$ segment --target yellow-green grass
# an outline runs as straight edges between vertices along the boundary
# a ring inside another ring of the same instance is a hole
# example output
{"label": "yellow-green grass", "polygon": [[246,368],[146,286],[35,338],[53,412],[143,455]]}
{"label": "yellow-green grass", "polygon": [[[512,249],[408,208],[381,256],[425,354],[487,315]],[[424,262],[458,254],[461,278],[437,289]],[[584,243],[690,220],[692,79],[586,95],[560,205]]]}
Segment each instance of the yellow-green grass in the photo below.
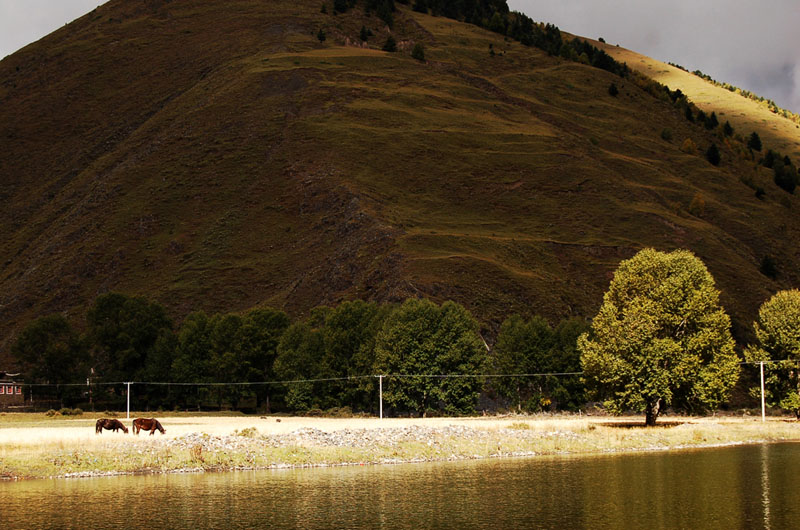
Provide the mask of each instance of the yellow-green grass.
{"label": "yellow-green grass", "polygon": [[618,61],[624,62],[633,69],[667,86],[672,90],[680,89],[690,100],[707,113],[716,112],[720,123],[730,122],[739,134],[746,137],[755,131],[759,134],[765,147],[773,149],[800,161],[800,125],[793,121],[770,111],[765,105],[716,85],[689,72],[621,47],[592,41],[593,44],[603,49]]}
{"label": "yellow-green grass", "polygon": [[[134,436],[107,432],[99,436],[93,433],[94,418],[54,419],[38,414],[21,416],[8,414],[0,416],[0,477],[24,478],[117,473],[166,472],[182,470],[219,470],[411,462],[560,454],[592,454],[612,452],[664,450],[709,447],[733,444],[800,440],[800,423],[772,418],[764,424],[757,418],[701,418],[667,417],[655,428],[644,428],[641,418],[534,417],[397,419],[357,418],[321,418],[173,415],[163,418],[168,431],[165,437]],[[315,428],[327,433],[349,429],[376,429],[426,427],[433,429],[421,439],[400,441],[394,444],[378,442],[366,447],[328,446],[300,440],[277,446],[272,443],[278,435],[290,435],[299,429]],[[210,436],[229,440],[221,449],[202,449],[202,440]],[[451,426],[470,427],[465,430],[447,430]],[[198,437],[185,437],[191,433],[206,433]]]}

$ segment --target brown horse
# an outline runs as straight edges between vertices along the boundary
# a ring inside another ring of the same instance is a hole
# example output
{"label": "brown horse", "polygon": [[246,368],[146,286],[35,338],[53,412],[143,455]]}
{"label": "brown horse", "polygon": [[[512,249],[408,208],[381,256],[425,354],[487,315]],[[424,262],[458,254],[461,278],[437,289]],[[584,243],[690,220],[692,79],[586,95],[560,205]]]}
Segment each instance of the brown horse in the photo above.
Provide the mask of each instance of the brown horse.
{"label": "brown horse", "polygon": [[151,437],[157,429],[163,435],[166,431],[162,426],[158,420],[154,418],[137,418],[133,420],[133,426],[134,434],[138,435],[140,430],[150,431]]}
{"label": "brown horse", "polygon": [[115,419],[99,418],[96,423],[96,434],[101,434],[103,429],[110,430],[116,432],[120,429],[127,434],[128,430],[119,420]]}

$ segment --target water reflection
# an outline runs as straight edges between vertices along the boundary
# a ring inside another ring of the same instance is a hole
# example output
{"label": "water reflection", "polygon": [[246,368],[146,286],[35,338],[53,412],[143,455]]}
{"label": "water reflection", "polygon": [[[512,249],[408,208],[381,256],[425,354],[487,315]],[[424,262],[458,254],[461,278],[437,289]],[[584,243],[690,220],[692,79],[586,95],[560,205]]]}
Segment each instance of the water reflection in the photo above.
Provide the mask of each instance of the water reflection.
{"label": "water reflection", "polygon": [[764,529],[769,530],[770,526],[769,520],[770,518],[770,500],[769,481],[768,458],[768,447],[764,444],[761,448],[761,472],[762,494],[763,516]]}
{"label": "water reflection", "polygon": [[0,484],[0,515],[4,528],[184,528],[508,528],[793,528],[800,517],[796,503],[800,445],[780,444],[681,452],[592,457],[573,457],[413,465],[271,471],[192,475],[168,475],[66,480],[49,480]]}

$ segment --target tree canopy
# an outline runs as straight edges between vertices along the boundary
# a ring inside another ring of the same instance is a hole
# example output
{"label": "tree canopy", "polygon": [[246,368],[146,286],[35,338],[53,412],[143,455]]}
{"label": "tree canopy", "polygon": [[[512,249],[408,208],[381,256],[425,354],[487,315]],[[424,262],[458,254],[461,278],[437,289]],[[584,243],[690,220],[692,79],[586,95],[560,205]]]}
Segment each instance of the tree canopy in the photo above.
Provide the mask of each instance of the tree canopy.
{"label": "tree canopy", "polygon": [[[776,406],[793,411],[800,418],[800,361],[800,290],[794,289],[778,292],[759,308],[758,320],[753,324],[758,344],[749,346],[745,351],[745,356],[748,362],[771,361],[779,361],[765,364],[765,397],[770,406]],[[753,394],[760,392],[760,388],[753,389]]]}
{"label": "tree canopy", "polygon": [[738,378],[739,367],[730,330],[730,319],[718,302],[719,295],[712,277],[701,260],[688,251],[682,250],[667,253],[645,248],[631,258],[620,263],[589,333],[581,336],[578,342],[587,385],[606,398],[605,404],[611,413],[621,413],[627,410],[645,411],[647,425],[654,425],[659,413],[668,405],[691,410],[716,408],[726,397]]}
{"label": "tree canopy", "polygon": [[425,415],[429,411],[443,411],[447,413],[465,413],[474,409],[483,381],[478,377],[441,378],[436,376],[450,374],[470,375],[482,373],[487,360],[486,348],[478,332],[478,325],[470,313],[462,306],[453,302],[446,302],[440,306],[426,299],[409,299],[393,312],[386,320],[376,339],[376,368],[380,374],[421,374],[414,377],[392,377],[384,387],[384,400],[391,406]]}

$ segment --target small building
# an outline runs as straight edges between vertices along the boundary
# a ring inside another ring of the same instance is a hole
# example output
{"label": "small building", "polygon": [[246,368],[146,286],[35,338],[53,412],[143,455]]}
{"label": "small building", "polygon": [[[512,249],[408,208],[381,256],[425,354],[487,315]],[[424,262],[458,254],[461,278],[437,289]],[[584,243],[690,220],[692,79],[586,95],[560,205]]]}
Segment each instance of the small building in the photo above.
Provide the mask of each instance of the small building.
{"label": "small building", "polygon": [[17,407],[24,406],[24,397],[22,387],[22,382],[19,378],[20,374],[16,373],[11,373],[0,371],[0,409],[6,409],[10,407]]}

